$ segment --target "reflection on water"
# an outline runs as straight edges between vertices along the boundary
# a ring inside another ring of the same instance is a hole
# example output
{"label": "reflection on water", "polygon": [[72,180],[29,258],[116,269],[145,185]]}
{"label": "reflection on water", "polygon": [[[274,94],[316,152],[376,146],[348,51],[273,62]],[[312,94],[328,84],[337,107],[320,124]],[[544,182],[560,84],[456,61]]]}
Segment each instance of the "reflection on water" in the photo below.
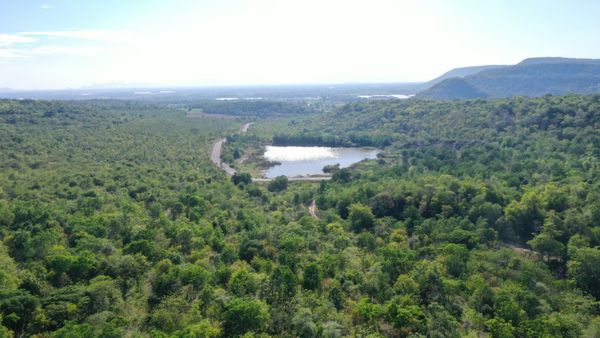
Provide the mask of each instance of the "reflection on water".
{"label": "reflection on water", "polygon": [[267,146],[264,157],[270,161],[276,161],[282,164],[271,168],[266,171],[266,178],[272,178],[282,175],[290,177],[323,174],[322,170],[324,166],[337,164],[339,163],[341,168],[347,167],[357,162],[367,159],[373,159],[381,151],[377,149],[355,148],[308,147],[291,147]]}

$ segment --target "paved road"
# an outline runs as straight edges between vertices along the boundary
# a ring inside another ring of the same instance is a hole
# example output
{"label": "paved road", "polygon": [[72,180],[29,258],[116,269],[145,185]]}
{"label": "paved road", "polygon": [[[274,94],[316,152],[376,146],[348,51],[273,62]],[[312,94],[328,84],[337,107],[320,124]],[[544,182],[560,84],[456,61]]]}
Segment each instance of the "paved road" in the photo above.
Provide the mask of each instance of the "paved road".
{"label": "paved road", "polygon": [[[227,139],[224,138],[219,140],[214,143],[211,151],[210,160],[217,166],[226,172],[228,175],[233,176],[236,172],[236,170],[232,168],[227,164],[222,162],[220,158],[223,146]],[[247,123],[243,125],[240,129],[240,133],[246,133],[252,122],[251,123]]]}
{"label": "paved road", "polygon": [[[227,164],[222,162],[220,159],[223,145],[227,140],[224,138],[218,140],[213,144],[210,156],[210,160],[218,167],[225,171],[229,176],[233,176],[236,172],[236,170],[232,168]],[[312,177],[289,177],[287,181],[326,181],[332,178],[329,176],[316,176]],[[252,178],[252,181],[257,183],[264,182],[269,182],[273,179],[267,178]],[[242,125],[240,129],[240,133],[246,133],[248,129],[253,122]]]}
{"label": "paved road", "polygon": [[210,158],[211,162],[212,162],[219,167],[221,167],[221,163],[220,156],[222,148],[223,142],[224,144],[225,139],[220,139],[213,144],[211,153]]}
{"label": "paved road", "polygon": [[240,133],[246,133],[251,124],[253,124],[253,122],[249,123],[247,123],[242,126],[240,130]]}
{"label": "paved road", "polygon": [[221,139],[217,141],[216,141],[213,145],[210,158],[211,162],[212,162],[227,173],[228,175],[233,176],[236,172],[236,170],[232,168],[227,164],[222,162],[220,159],[223,143],[227,140],[225,139]]}

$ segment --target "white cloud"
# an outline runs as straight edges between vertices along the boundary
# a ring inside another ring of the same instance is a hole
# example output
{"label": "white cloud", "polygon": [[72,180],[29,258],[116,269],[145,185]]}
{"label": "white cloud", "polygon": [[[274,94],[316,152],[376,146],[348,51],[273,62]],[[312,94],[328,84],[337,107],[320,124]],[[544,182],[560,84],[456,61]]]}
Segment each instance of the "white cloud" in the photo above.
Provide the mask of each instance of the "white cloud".
{"label": "white cloud", "polygon": [[104,49],[94,46],[40,46],[24,52],[27,55],[55,55],[59,54],[61,55],[84,56],[94,56],[99,54],[105,51]]}
{"label": "white cloud", "polygon": [[95,46],[66,46],[50,45],[48,46],[42,46],[30,48],[0,48],[0,59],[6,59],[23,58],[37,56],[62,55],[69,56],[95,56],[106,52],[109,50]]}
{"label": "white cloud", "polygon": [[26,56],[22,50],[9,48],[0,48],[0,60],[2,59],[21,58]]}
{"label": "white cloud", "polygon": [[54,8],[54,6],[52,5],[46,4],[44,4],[39,7],[44,10],[49,10]]}
{"label": "white cloud", "polygon": [[41,36],[49,38],[61,38],[72,39],[89,40],[109,42],[114,42],[121,41],[124,34],[124,32],[117,31],[111,30],[77,30],[73,31],[34,31],[22,32],[18,35],[25,36]]}
{"label": "white cloud", "polygon": [[30,37],[12,34],[8,34],[0,33],[0,47],[5,47],[10,46],[15,44],[30,43],[34,42],[37,40],[31,37]]}
{"label": "white cloud", "polygon": [[[0,59],[9,59],[39,56],[55,55],[78,56],[93,56],[105,53],[110,49],[107,47],[119,42],[126,41],[128,35],[123,32],[108,30],[77,30],[73,31],[32,31],[9,34],[0,33]],[[64,43],[68,45],[60,45]]]}

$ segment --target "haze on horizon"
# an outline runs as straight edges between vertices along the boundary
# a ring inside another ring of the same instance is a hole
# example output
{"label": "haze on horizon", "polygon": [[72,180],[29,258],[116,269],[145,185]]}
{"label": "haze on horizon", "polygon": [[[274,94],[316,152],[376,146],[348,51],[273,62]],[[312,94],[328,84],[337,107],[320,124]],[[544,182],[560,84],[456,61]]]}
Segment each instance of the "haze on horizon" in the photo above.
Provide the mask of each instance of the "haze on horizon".
{"label": "haze on horizon", "polygon": [[237,0],[210,1],[152,0],[136,3],[115,0],[89,1],[48,0],[1,2],[0,7],[0,88],[33,89],[73,88],[106,83],[138,84],[162,86],[199,86],[366,82],[410,82],[427,81],[452,68],[488,64],[514,64],[527,57],[552,56],[595,58],[600,57],[600,45],[596,43],[600,30],[600,1],[571,1],[471,1],[317,0],[288,1],[264,0],[249,1]]}

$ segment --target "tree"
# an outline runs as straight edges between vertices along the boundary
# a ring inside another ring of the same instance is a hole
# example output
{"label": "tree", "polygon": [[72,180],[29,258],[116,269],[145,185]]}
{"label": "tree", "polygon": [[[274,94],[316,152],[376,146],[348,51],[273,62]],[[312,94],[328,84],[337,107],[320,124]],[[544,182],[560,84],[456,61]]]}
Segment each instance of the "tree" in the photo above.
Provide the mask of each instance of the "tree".
{"label": "tree", "polygon": [[274,299],[276,302],[281,301],[286,301],[293,297],[296,293],[296,288],[298,284],[298,280],[296,274],[286,265],[280,265],[276,267],[271,276],[271,289],[273,293]]}
{"label": "tree", "polygon": [[248,173],[242,173],[236,172],[232,177],[232,182],[236,185],[246,185],[251,183],[252,181],[251,175]]}
{"label": "tree", "polygon": [[455,318],[442,306],[436,303],[433,303],[428,306],[428,311],[430,315],[428,319],[428,325],[429,337],[441,338],[452,337],[460,337],[458,330],[459,324]]}
{"label": "tree", "polygon": [[246,296],[252,296],[256,293],[258,286],[256,281],[252,275],[245,269],[241,269],[233,273],[228,283],[230,292],[235,295],[239,297]]}
{"label": "tree", "polygon": [[387,319],[395,328],[400,330],[403,334],[407,336],[413,333],[416,333],[424,331],[426,321],[426,317],[420,307],[415,305],[404,305],[395,301],[391,301],[386,304],[385,313]]}
{"label": "tree", "polygon": [[331,165],[325,165],[322,170],[325,173],[334,173],[340,170],[340,164],[338,163]]}
{"label": "tree", "polygon": [[369,204],[373,211],[374,215],[378,217],[391,216],[396,213],[395,206],[395,202],[393,198],[387,193],[379,193],[370,199]]}
{"label": "tree", "polygon": [[345,332],[344,327],[340,324],[334,321],[328,321],[323,324],[323,330],[322,337],[325,338],[340,338],[345,336]]}
{"label": "tree", "polygon": [[376,238],[372,233],[368,232],[361,232],[357,237],[357,245],[370,251],[372,251],[376,249],[377,243]]}
{"label": "tree", "polygon": [[593,295],[596,299],[600,299],[600,273],[600,249],[583,247],[576,250],[574,256],[568,264],[569,275],[575,280],[577,286],[587,292]]}
{"label": "tree", "polygon": [[17,336],[20,336],[25,330],[28,324],[31,324],[36,310],[40,303],[38,298],[33,296],[28,293],[21,290],[16,290],[14,291],[0,291],[0,312],[4,315],[2,324],[15,332]]}
{"label": "tree", "polygon": [[375,327],[377,322],[381,319],[384,313],[384,310],[381,305],[370,302],[368,298],[362,298],[356,305],[355,312],[359,319],[363,322],[371,326]]}
{"label": "tree", "polygon": [[111,310],[116,311],[122,304],[123,300],[115,282],[110,277],[104,276],[98,276],[91,280],[85,294],[89,299],[87,306],[89,312],[94,313]]}
{"label": "tree", "polygon": [[266,328],[269,321],[269,315],[266,304],[260,301],[248,299],[234,298],[225,305],[223,322],[224,336],[234,336],[241,335],[247,332],[260,332]]}
{"label": "tree", "polygon": [[347,196],[343,196],[337,201],[336,206],[336,208],[338,213],[343,219],[347,219],[348,217],[349,211],[348,209],[352,202],[351,198]]}
{"label": "tree", "polygon": [[220,328],[211,324],[209,320],[204,319],[198,323],[192,324],[181,330],[176,331],[172,335],[172,337],[177,338],[215,338],[220,336],[221,332]]}
{"label": "tree", "polygon": [[304,270],[302,284],[303,288],[310,290],[315,290],[319,288],[321,284],[322,276],[321,270],[319,266],[315,263],[309,263]]}
{"label": "tree", "polygon": [[485,322],[485,324],[489,330],[493,338],[510,338],[514,337],[515,328],[509,322],[505,322],[502,318],[493,318]]}
{"label": "tree", "polygon": [[467,263],[469,255],[469,251],[462,245],[451,243],[445,245],[442,249],[444,263],[449,274],[454,277],[458,277],[466,271]]}
{"label": "tree", "polygon": [[349,214],[348,218],[352,230],[358,232],[365,230],[369,230],[373,227],[374,223],[374,217],[369,207],[364,205],[360,203],[356,203],[349,206]]}
{"label": "tree", "polygon": [[[8,202],[4,200],[0,200],[0,225],[5,227],[9,227],[13,223],[15,216],[11,209],[9,204]],[[1,189],[0,187],[0,191],[1,193]]]}
{"label": "tree", "polygon": [[344,168],[335,172],[332,176],[332,181],[342,183],[347,183],[351,181],[352,177],[350,170],[348,168]]}
{"label": "tree", "polygon": [[330,289],[328,297],[332,302],[333,304],[337,310],[341,310],[344,306],[344,295],[342,289],[337,285],[336,285]]}
{"label": "tree", "polygon": [[6,248],[2,242],[0,242],[0,290],[9,290],[16,289],[19,283],[18,270],[17,266],[13,259],[9,256]]}
{"label": "tree", "polygon": [[[399,275],[409,272],[415,263],[416,256],[415,252],[405,247],[397,247],[392,245],[388,245],[377,250],[377,254],[379,255],[383,272],[388,275],[391,281],[395,281]],[[422,262],[421,267],[426,266]]]}
{"label": "tree", "polygon": [[171,333],[186,326],[189,323],[197,318],[190,318],[194,313],[191,309],[192,305],[183,293],[176,294],[163,297],[158,305],[154,307],[152,312],[148,319],[150,325],[164,332]]}
{"label": "tree", "polygon": [[267,189],[272,192],[280,192],[286,189],[288,185],[288,178],[285,176],[278,176],[272,180],[268,185]]}
{"label": "tree", "polygon": [[541,254],[542,258],[546,257],[548,259],[552,257],[555,257],[561,260],[565,253],[565,246],[560,242],[553,238],[550,234],[546,232],[542,232],[532,239],[527,242],[533,249]]}
{"label": "tree", "polygon": [[411,272],[411,276],[419,286],[421,298],[421,303],[428,304],[435,302],[444,304],[446,301],[446,293],[445,286],[442,279],[441,268],[438,262],[429,262],[425,260],[418,262]]}
{"label": "tree", "polygon": [[240,158],[241,157],[241,153],[239,149],[239,148],[236,147],[233,152],[233,159],[237,159],[236,160]]}
{"label": "tree", "polygon": [[292,319],[292,323],[295,332],[295,336],[302,338],[310,338],[318,336],[318,332],[317,325],[314,323],[310,309],[306,308],[300,308],[296,313]]}
{"label": "tree", "polygon": [[52,336],[54,338],[68,338],[91,337],[95,338],[106,337],[119,337],[123,335],[123,330],[116,327],[111,323],[107,323],[97,324],[93,325],[88,323],[78,324],[74,322],[70,322],[60,329],[55,332]]}
{"label": "tree", "polygon": [[[509,230],[513,232],[522,240],[527,240],[531,238],[533,233],[539,232],[543,223],[544,219],[540,201],[538,196],[535,191],[527,191],[521,199],[520,201],[513,201],[505,207],[505,216],[501,217],[510,228]],[[505,239],[512,239],[508,238],[505,231]]]}
{"label": "tree", "polygon": [[6,327],[2,325],[3,319],[3,317],[1,313],[0,316],[0,337],[9,338],[13,338],[14,336],[13,332]]}

